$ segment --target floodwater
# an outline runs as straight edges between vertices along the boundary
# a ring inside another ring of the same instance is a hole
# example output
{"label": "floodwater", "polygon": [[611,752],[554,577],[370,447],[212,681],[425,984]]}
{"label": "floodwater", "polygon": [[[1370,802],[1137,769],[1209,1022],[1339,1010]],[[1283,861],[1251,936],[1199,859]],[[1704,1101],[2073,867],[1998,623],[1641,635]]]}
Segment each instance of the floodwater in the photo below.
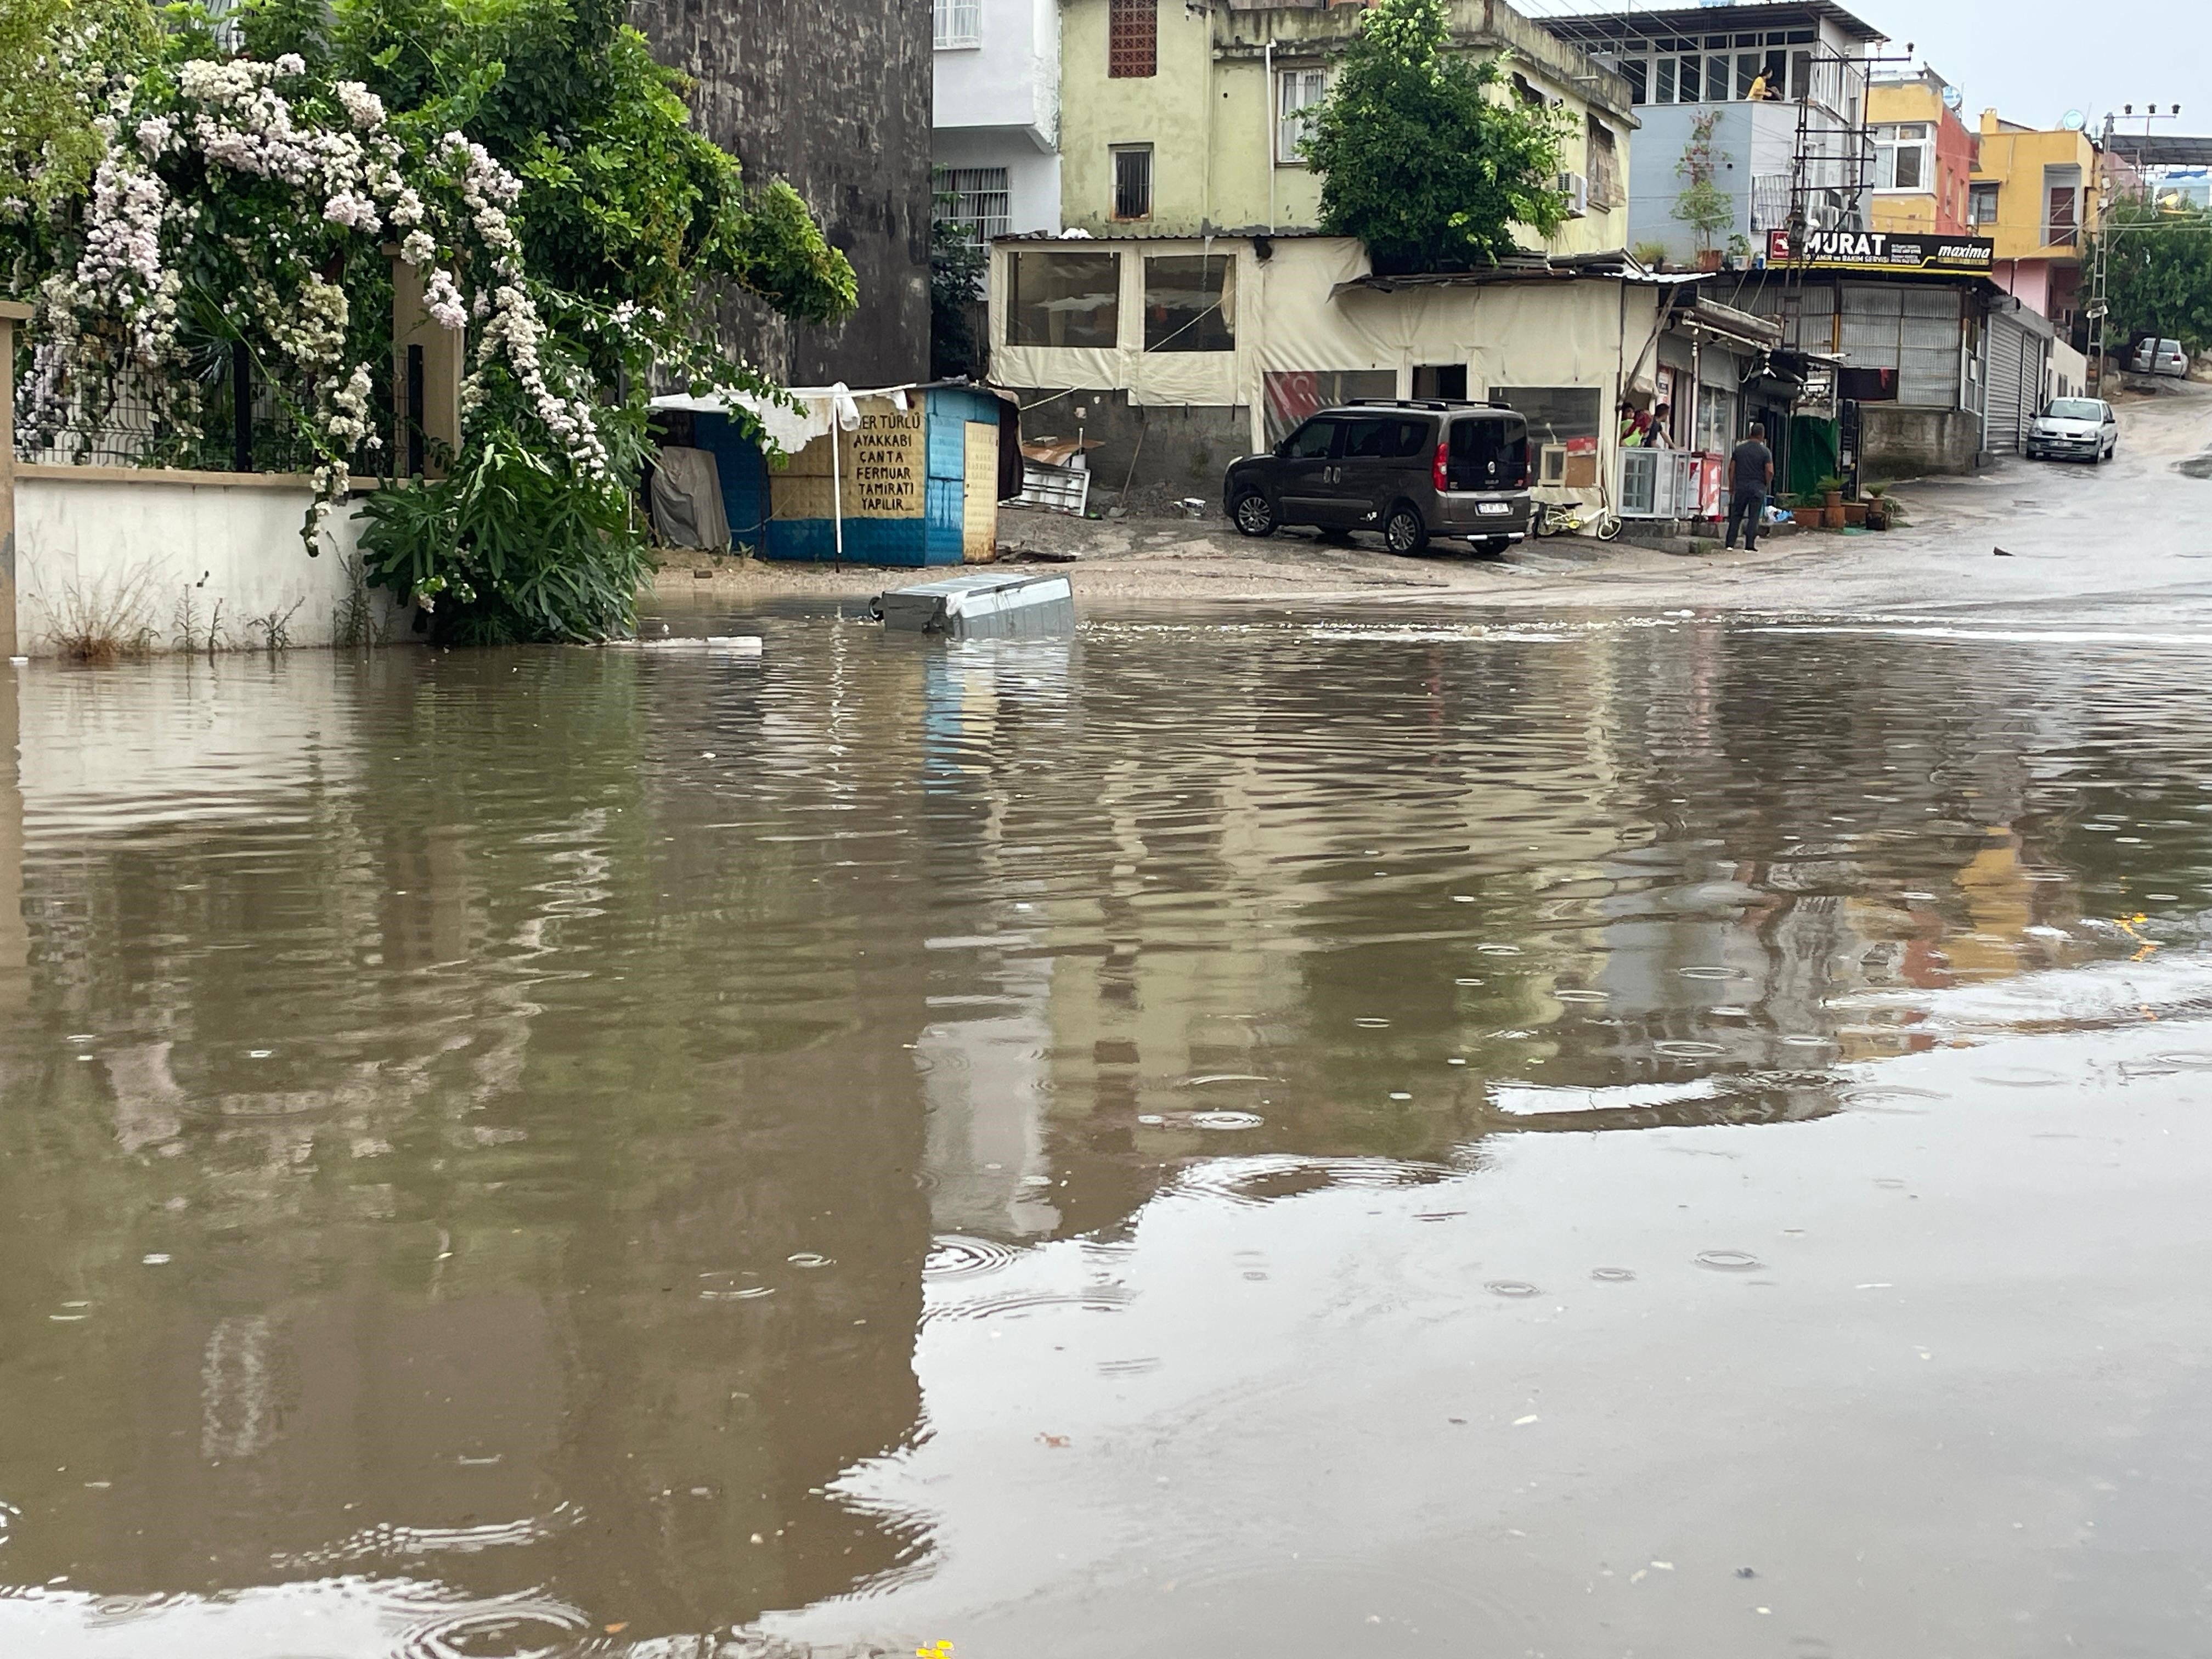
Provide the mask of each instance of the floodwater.
{"label": "floodwater", "polygon": [[21,669],[0,683],[21,764],[0,827],[0,1654],[82,1659],[904,1653],[948,1640],[959,1656],[2166,1656],[2202,1650],[2212,1532],[2212,708],[2201,638],[1693,617],[1343,625],[1285,613],[1093,616],[1074,641],[946,646],[797,611],[768,620],[766,657],[556,650]]}

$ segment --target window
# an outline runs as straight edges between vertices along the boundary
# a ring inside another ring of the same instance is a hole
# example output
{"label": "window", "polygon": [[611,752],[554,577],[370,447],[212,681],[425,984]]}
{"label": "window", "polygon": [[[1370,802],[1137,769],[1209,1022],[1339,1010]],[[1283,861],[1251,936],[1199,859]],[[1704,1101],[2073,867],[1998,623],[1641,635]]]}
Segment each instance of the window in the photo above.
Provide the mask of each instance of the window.
{"label": "window", "polygon": [[1340,405],[1358,398],[1392,398],[1395,394],[1398,377],[1395,368],[1352,371],[1266,370],[1263,378],[1267,439],[1271,446],[1276,445],[1303,421],[1322,409]]}
{"label": "window", "polygon": [[1616,141],[1610,129],[1594,115],[1586,117],[1585,163],[1591,207],[1600,210],[1610,210],[1626,204]]}
{"label": "window", "polygon": [[1114,197],[1113,216],[1118,220],[1140,220],[1151,217],[1152,199],[1152,147],[1147,144],[1117,147],[1111,150]]}
{"label": "window", "polygon": [[1516,417],[1482,417],[1458,419],[1450,429],[1447,475],[1449,487],[1455,489],[1526,488],[1528,482],[1528,443],[1527,425]]}
{"label": "window", "polygon": [[1118,339],[1119,255],[1103,252],[1021,251],[1008,258],[1008,345],[1115,348]]}
{"label": "window", "polygon": [[982,243],[1011,232],[1009,173],[1005,167],[947,168],[940,175],[940,193],[948,198],[944,208],[945,217],[965,229],[972,240]]}
{"label": "window", "polygon": [[1600,389],[1578,387],[1543,388],[1492,386],[1489,396],[1492,402],[1503,402],[1527,421],[1531,438],[1540,446],[1563,446],[1577,440],[1597,441],[1602,392]]}
{"label": "window", "polygon": [[1468,367],[1464,362],[1437,365],[1415,365],[1412,379],[1412,395],[1417,400],[1437,399],[1466,401],[1468,384]]}
{"label": "window", "polygon": [[1154,257],[1145,261],[1145,349],[1151,352],[1224,351],[1234,349],[1234,259],[1227,255]]}
{"label": "window", "polygon": [[1110,0],[1109,23],[1109,75],[1110,78],[1150,78],[1157,75],[1158,0]]}
{"label": "window", "polygon": [[1932,174],[1932,141],[1929,126],[1923,122],[1879,125],[1873,130],[1875,161],[1874,187],[1880,191],[1921,191],[1929,189]]}
{"label": "window", "polygon": [[1708,59],[1705,88],[1706,99],[1711,101],[1725,101],[1729,98],[1730,60],[1727,56],[1716,56]]}
{"label": "window", "polygon": [[1678,101],[1685,103],[1700,102],[1701,58],[1688,56],[1680,60],[1678,70]]}
{"label": "window", "polygon": [[1675,59],[1660,58],[1655,62],[1655,77],[1652,101],[1660,104],[1674,103],[1677,88]]}
{"label": "window", "polygon": [[1736,58],[1736,75],[1735,97],[1739,100],[1749,99],[1753,84],[1763,67],[1763,61],[1757,53],[1739,53]]}
{"label": "window", "polygon": [[1302,165],[1304,159],[1297,147],[1308,134],[1313,116],[1326,97],[1326,72],[1319,69],[1294,69],[1280,72],[1278,76],[1278,109],[1276,161],[1284,165]]}
{"label": "window", "polygon": [[1647,102],[1649,64],[1647,60],[1639,58],[1626,61],[1620,66],[1620,71],[1628,82],[1632,105],[1640,106]]}
{"label": "window", "polygon": [[1281,453],[1289,459],[1326,459],[1331,454],[1340,427],[1338,421],[1325,418],[1312,420],[1299,428],[1283,444]]}
{"label": "window", "polygon": [[2080,233],[2080,199],[2082,170],[2076,165],[2047,166],[2044,170],[2045,198],[2046,204],[2043,240],[2045,246],[2072,246],[2078,244]]}
{"label": "window", "polygon": [[1972,228],[1994,225],[1997,220],[2000,185],[1993,182],[1975,182],[1969,186],[1968,223]]}
{"label": "window", "polygon": [[1708,453],[1728,453],[1735,445],[1737,422],[1737,394],[1720,387],[1706,386],[1699,387],[1697,416],[1696,448]]}
{"label": "window", "polygon": [[975,47],[981,45],[981,0],[933,0],[933,46],[939,49]]}

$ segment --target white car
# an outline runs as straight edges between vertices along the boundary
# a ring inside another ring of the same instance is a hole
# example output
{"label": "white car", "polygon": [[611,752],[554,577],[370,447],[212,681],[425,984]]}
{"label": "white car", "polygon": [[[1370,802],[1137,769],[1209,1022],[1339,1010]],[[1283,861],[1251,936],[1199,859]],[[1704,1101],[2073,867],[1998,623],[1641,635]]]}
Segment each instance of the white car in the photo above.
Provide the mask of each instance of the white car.
{"label": "white car", "polygon": [[2116,416],[2110,404],[2097,399],[2056,398],[2034,422],[2023,440],[2023,452],[2027,459],[2076,459],[2099,464],[2116,453],[2118,433]]}
{"label": "white car", "polygon": [[2186,378],[2189,372],[2189,359],[2178,339],[2145,339],[2138,344],[2133,357],[2133,371],[2138,374]]}

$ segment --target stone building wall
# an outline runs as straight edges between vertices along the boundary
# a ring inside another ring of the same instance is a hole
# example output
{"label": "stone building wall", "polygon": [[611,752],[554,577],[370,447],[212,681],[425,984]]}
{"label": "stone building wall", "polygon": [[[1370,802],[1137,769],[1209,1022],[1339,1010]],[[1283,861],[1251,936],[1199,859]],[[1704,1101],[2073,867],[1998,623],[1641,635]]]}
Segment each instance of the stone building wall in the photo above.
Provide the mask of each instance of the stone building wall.
{"label": "stone building wall", "polygon": [[752,179],[781,177],[793,185],[856,270],[860,309],[848,323],[829,329],[791,323],[740,297],[723,311],[725,337],[757,364],[793,384],[885,385],[927,380],[928,366],[933,48],[929,6],[903,0],[635,0],[630,19],[653,43],[657,56],[698,82],[691,103],[706,132],[736,155]]}

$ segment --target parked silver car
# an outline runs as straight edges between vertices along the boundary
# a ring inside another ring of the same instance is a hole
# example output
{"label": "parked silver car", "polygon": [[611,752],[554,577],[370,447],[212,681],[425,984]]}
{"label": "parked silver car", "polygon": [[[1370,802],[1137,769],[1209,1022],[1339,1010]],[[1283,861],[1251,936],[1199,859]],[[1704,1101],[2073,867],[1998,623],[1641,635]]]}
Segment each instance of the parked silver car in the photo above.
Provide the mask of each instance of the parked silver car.
{"label": "parked silver car", "polygon": [[2100,399],[2069,398],[2055,399],[2035,421],[2023,440],[2023,453],[2027,459],[2075,459],[2099,464],[2116,453],[2118,427],[2112,405]]}
{"label": "parked silver car", "polygon": [[2189,358],[2178,340],[2146,338],[2136,346],[2132,364],[2133,371],[2138,374],[2186,378],[2189,372]]}

